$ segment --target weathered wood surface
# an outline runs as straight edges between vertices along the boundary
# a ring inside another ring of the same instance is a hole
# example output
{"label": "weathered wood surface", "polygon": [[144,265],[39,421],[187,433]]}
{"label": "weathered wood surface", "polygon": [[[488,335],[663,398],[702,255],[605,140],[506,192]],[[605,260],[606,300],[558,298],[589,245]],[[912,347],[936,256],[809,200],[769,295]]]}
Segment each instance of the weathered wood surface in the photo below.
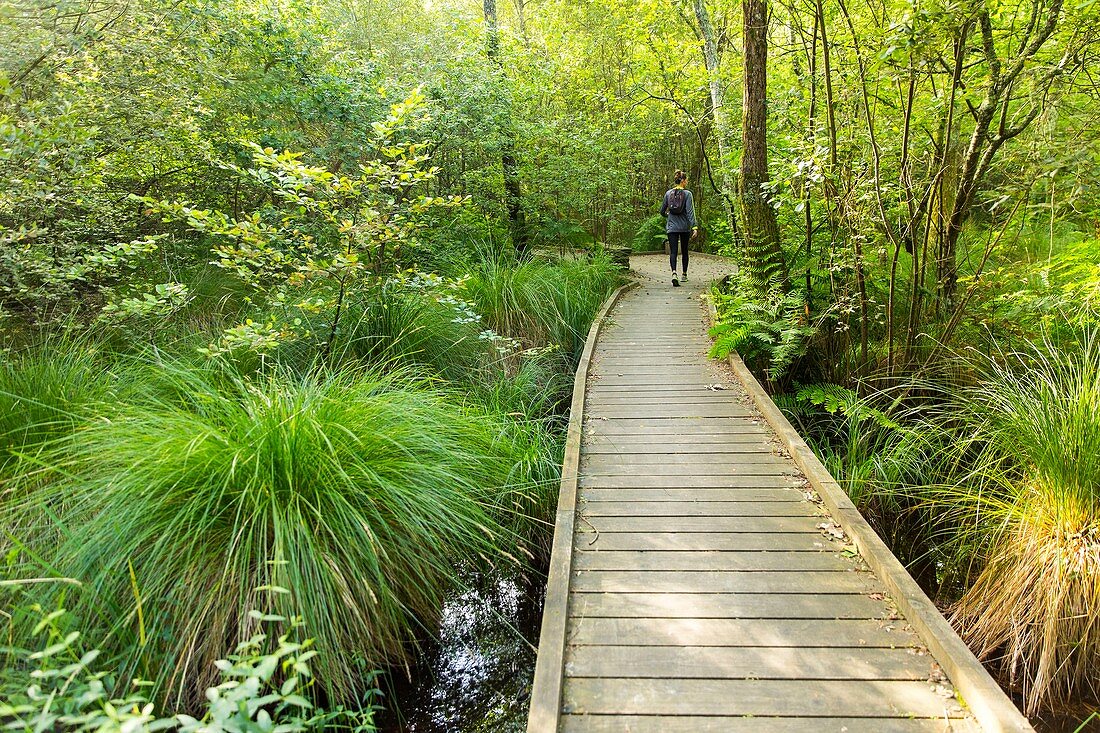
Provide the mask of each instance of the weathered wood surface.
{"label": "weathered wood surface", "polygon": [[979,730],[927,649],[842,532],[834,530],[831,517],[732,371],[707,358],[708,345],[698,284],[710,280],[706,272],[681,289],[661,281],[667,260],[652,258],[641,263],[653,273],[613,308],[594,348],[588,374],[579,462],[567,602],[548,602],[546,613],[564,617],[565,643],[558,716],[554,726],[529,725],[529,732],[676,731],[867,731],[898,732]]}

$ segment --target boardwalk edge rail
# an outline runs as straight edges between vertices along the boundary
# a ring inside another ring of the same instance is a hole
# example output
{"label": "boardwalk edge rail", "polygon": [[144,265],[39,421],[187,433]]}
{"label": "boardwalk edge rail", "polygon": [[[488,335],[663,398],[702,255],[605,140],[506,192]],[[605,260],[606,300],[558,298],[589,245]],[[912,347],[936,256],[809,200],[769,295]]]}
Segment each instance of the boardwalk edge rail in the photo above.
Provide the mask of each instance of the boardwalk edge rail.
{"label": "boardwalk edge rail", "polygon": [[630,282],[616,290],[606,301],[592,324],[576,369],[567,435],[543,612],[527,729],[528,733],[553,733],[557,731],[561,712],[561,694],[563,685],[569,581],[572,564],[574,527],[576,514],[579,463],[588,372],[597,337],[610,311],[624,292],[636,285]]}
{"label": "boardwalk edge rail", "polygon": [[927,646],[983,730],[989,733],[1017,733],[1034,729],[954,630],[949,623],[859,512],[848,496],[774,403],[738,354],[730,353],[729,362],[738,378],[797,465],[820,496],[834,519],[849,536],[864,560],[886,587],[901,613]]}

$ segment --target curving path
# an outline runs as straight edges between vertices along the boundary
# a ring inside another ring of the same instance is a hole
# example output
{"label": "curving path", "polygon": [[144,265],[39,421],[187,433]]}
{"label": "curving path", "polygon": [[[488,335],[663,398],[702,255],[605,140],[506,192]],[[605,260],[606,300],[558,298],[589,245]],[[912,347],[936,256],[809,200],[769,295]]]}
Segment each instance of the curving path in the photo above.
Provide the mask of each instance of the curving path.
{"label": "curving path", "polygon": [[[690,283],[675,289],[665,277],[667,260],[659,256],[635,257],[631,263],[640,286],[626,293],[611,311],[590,355],[576,472],[566,465],[558,527],[552,568],[529,729],[532,733],[620,731],[666,733],[708,731],[967,731],[980,729],[920,636],[912,629],[884,583],[868,567],[781,440],[730,366],[709,360],[702,287],[728,267],[723,260],[694,255]],[[1011,709],[990,717],[984,729],[1027,730],[1026,723]]]}

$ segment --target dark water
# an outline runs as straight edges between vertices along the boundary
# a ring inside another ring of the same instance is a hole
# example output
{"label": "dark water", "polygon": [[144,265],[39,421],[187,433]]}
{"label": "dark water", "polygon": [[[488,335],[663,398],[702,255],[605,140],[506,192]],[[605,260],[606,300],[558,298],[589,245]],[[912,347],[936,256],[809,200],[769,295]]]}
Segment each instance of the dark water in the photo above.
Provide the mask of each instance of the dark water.
{"label": "dark water", "polygon": [[1070,710],[1043,713],[1030,721],[1038,733],[1100,733],[1100,712],[1093,716],[1093,711],[1100,711],[1100,705],[1090,706],[1082,704]]}
{"label": "dark water", "polygon": [[455,595],[444,605],[437,641],[427,644],[416,668],[392,671],[382,688],[390,688],[382,702],[387,709],[378,722],[382,733],[520,733],[525,730],[541,617],[545,578],[513,576],[468,579],[469,590]]}

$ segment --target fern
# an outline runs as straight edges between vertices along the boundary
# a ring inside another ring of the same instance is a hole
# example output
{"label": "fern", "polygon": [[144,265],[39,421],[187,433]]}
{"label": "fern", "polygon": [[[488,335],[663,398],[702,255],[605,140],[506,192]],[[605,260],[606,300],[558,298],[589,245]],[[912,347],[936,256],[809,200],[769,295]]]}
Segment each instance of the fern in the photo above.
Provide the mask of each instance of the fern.
{"label": "fern", "polygon": [[731,292],[714,294],[719,317],[717,325],[709,332],[716,340],[709,354],[716,358],[725,358],[734,350],[753,365],[764,370],[769,380],[773,382],[783,377],[806,353],[816,329],[804,321],[805,294],[797,290],[787,294],[772,292],[762,293],[742,277],[739,282],[731,283]]}
{"label": "fern", "polygon": [[737,325],[730,323],[722,323],[710,329],[710,336],[716,340],[709,351],[710,358],[726,359],[730,353],[742,351],[744,346],[748,341],[750,333],[747,325]]}
{"label": "fern", "polygon": [[858,424],[867,420],[874,420],[880,427],[891,430],[899,430],[901,426],[884,412],[871,406],[854,391],[834,384],[820,384],[800,387],[794,395],[795,402],[822,407],[830,414],[839,414],[853,420]]}

